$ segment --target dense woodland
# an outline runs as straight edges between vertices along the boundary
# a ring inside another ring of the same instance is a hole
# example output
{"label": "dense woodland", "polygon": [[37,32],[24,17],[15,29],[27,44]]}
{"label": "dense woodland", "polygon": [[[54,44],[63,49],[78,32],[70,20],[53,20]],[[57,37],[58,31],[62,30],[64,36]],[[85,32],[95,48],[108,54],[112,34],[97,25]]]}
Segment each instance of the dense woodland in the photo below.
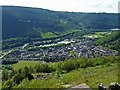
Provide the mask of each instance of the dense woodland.
{"label": "dense woodland", "polygon": [[39,41],[49,40],[50,39],[54,41],[57,39],[63,39],[72,37],[75,38],[82,36],[82,35],[91,33],[95,31],[110,31],[110,29],[116,28],[120,27],[118,25],[118,15],[120,14],[108,13],[89,13],[71,12],[61,12],[48,10],[44,9],[34,8],[25,7],[9,6],[3,6],[2,9],[3,18],[2,19],[3,23],[2,25],[3,29],[2,34],[3,41],[2,42],[3,44],[2,49],[7,49],[21,46],[28,42]]}

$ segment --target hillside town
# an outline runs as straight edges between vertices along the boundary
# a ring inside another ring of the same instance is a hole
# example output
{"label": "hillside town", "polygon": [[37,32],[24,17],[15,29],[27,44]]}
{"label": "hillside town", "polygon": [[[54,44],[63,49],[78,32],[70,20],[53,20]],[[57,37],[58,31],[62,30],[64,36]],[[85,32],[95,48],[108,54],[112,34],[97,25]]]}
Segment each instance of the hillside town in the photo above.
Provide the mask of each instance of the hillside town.
{"label": "hillside town", "polygon": [[[114,55],[114,56],[118,54],[118,52],[114,50],[108,49],[104,47],[100,46],[95,46],[94,43],[95,41],[93,39],[89,40],[73,40],[75,41],[67,39],[65,40],[57,43],[60,44],[62,43],[62,45],[60,46],[54,46],[57,44],[46,45],[41,45],[38,47],[48,47],[46,48],[41,48],[38,50],[34,51],[30,51],[26,49],[22,49],[29,44],[25,44],[21,49],[17,49],[12,51],[9,51],[6,55],[2,56],[0,57],[4,59],[6,59],[7,58],[15,60],[37,60],[49,62],[60,61],[64,61],[64,60],[76,57],[77,57],[94,58],[98,56],[98,57],[105,56],[109,56]],[[63,45],[63,43],[64,43],[66,44]],[[52,47],[50,46],[52,45]]]}

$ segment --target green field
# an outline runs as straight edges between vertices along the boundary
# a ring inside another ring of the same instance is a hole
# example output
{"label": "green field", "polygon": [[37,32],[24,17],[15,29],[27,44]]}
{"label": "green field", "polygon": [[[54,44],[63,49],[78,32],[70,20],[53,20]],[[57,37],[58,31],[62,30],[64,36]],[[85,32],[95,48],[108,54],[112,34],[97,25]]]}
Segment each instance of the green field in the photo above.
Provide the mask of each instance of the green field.
{"label": "green field", "polygon": [[68,33],[72,33],[81,31],[78,29],[70,29],[65,31]]}
{"label": "green field", "polygon": [[[99,39],[99,41],[98,39],[96,43],[101,44],[102,44],[111,40],[115,38],[118,39],[115,37],[119,37],[119,33],[114,31],[115,32],[113,32],[110,34],[106,36]],[[114,39],[113,41],[115,41]]]}
{"label": "green field", "polygon": [[41,34],[42,38],[53,38],[58,36],[56,34],[60,35],[60,36],[69,34],[79,32],[81,31],[78,29],[67,29],[69,30],[65,30],[64,32],[54,32],[57,34],[51,33],[53,32],[49,32],[43,33]]}
{"label": "green field", "polygon": [[38,61],[20,61],[17,63],[12,65],[13,69],[16,70],[21,69],[19,68],[24,68],[25,66],[29,67],[30,66],[36,66],[34,65],[41,63]]}
{"label": "green field", "polygon": [[94,32],[96,33],[84,35],[83,37],[87,38],[87,37],[91,36],[95,36],[99,38],[104,36],[108,33],[106,32]]}
{"label": "green field", "polygon": [[108,65],[103,65],[94,67],[82,68],[77,69],[79,70],[74,70],[68,73],[60,75],[62,76],[58,78],[56,75],[52,77],[49,77],[43,80],[33,80],[29,82],[30,83],[24,85],[20,85],[20,87],[38,88],[64,88],[64,85],[68,84],[72,86],[71,87],[78,85],[82,83],[85,83],[92,88],[97,88],[98,84],[102,83],[107,86],[112,82],[118,82],[117,70],[118,67],[116,63]]}
{"label": "green field", "polygon": [[56,37],[58,36],[51,32],[45,32],[47,33],[43,33],[41,34],[42,38],[51,38]]}

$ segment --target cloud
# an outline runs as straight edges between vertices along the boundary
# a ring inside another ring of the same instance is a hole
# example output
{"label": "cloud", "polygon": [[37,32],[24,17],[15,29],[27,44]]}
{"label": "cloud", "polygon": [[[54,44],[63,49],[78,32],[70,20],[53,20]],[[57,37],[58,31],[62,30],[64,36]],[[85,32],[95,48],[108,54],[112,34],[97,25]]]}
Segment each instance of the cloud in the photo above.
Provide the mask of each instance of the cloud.
{"label": "cloud", "polygon": [[2,1],[1,5],[11,5],[20,6],[35,7],[43,8],[57,11],[67,11],[82,12],[108,12],[117,13],[118,11],[118,1],[120,0],[0,0]]}

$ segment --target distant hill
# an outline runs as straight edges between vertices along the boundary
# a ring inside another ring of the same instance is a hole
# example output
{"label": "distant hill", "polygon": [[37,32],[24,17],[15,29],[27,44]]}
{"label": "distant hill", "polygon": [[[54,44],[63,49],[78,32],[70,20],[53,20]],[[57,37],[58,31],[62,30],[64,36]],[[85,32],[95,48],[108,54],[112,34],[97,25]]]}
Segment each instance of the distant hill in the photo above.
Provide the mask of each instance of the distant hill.
{"label": "distant hill", "polygon": [[3,31],[2,32],[3,39],[5,39],[15,37],[22,37],[26,36],[39,37],[41,38],[42,37],[41,34],[45,32],[64,32],[65,30],[74,29],[80,29],[84,27],[88,28],[101,29],[105,29],[118,28],[118,14],[108,13],[86,13],[70,12],[66,12],[54,11],[38,8],[23,7],[15,6],[2,6],[2,16],[3,14],[2,21],[2,27]]}
{"label": "distant hill", "polygon": [[96,44],[98,45],[102,45],[108,47],[112,49],[114,49],[120,52],[120,30],[118,31],[114,31],[110,34],[106,36],[101,38],[98,40],[97,40]]}

